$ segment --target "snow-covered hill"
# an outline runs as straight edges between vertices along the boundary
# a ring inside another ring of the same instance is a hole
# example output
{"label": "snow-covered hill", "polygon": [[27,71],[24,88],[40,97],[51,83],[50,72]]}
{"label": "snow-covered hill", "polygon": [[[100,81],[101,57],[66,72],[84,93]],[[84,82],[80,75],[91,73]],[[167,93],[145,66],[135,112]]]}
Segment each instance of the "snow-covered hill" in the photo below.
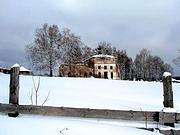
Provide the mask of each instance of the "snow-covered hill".
{"label": "snow-covered hill", "polygon": [[[163,109],[163,87],[161,82],[141,82],[131,81],[109,80],[90,78],[82,78],[44,77],[40,77],[40,86],[38,100],[38,104],[42,104],[48,93],[50,90],[49,100],[44,104],[50,106],[58,106],[71,107],[86,108],[107,109],[140,110],[159,111]],[[27,134],[32,135],[37,135],[41,134],[46,135],[52,134],[55,135],[62,134],[58,131],[65,129],[63,128],[68,128],[69,130],[62,131],[64,135],[79,135],[83,134],[90,135],[108,134],[115,135],[123,134],[132,135],[132,134],[139,135],[144,135],[159,134],[140,130],[134,127],[145,127],[145,123],[133,122],[135,123],[130,122],[116,121],[117,122],[109,121],[103,122],[100,120],[95,119],[91,120],[83,119],[68,118],[58,117],[50,117],[23,115],[15,119],[6,116],[2,114],[0,116],[0,127],[4,130],[0,130],[0,134],[6,135],[10,135],[14,133],[20,135]],[[31,104],[30,98],[33,88],[33,76],[20,76],[20,104]],[[8,103],[9,93],[9,75],[0,74],[0,103]],[[173,83],[174,101],[175,106],[175,110],[180,111],[180,99],[178,98],[180,95],[180,83]],[[148,126],[157,127],[157,123],[150,125],[148,122]],[[34,77],[37,86],[39,77]],[[15,131],[17,127],[22,129]]]}
{"label": "snow-covered hill", "polygon": [[[45,105],[52,106],[76,107],[83,108],[108,109],[139,110],[159,111],[163,109],[163,84],[160,82],[127,81],[98,79],[92,78],[74,78],[52,77],[54,78],[48,77],[40,77],[40,84],[38,102],[41,105],[47,96],[49,91],[50,91],[49,99]],[[34,91],[33,80],[32,76],[20,76],[20,104],[32,104],[30,99],[32,91]],[[0,103],[8,103],[9,93],[9,75],[0,74]],[[178,98],[180,95],[180,84],[176,83],[173,83],[174,101],[176,111],[180,110],[180,98]],[[34,77],[36,85],[38,84],[38,77]]]}

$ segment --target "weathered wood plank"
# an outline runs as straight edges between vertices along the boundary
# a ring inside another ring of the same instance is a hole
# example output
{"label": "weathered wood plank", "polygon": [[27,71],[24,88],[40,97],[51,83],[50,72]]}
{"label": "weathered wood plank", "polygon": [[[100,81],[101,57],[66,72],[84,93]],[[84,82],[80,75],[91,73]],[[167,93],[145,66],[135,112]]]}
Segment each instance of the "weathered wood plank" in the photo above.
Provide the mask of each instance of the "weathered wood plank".
{"label": "weathered wood plank", "polygon": [[19,113],[26,114],[47,115],[52,116],[62,116],[73,117],[92,118],[113,119],[125,120],[136,121],[159,121],[159,112],[153,112],[135,111],[116,110],[98,109],[80,108],[59,107],[41,106],[23,105],[14,105],[4,104],[0,104],[0,112],[9,113],[7,112],[18,111]]}
{"label": "weathered wood plank", "polygon": [[10,81],[10,86],[9,99],[9,103],[13,104],[17,104],[18,106],[19,102],[19,76],[20,66],[15,66],[11,68]]}
{"label": "weathered wood plank", "polygon": [[164,97],[164,103],[163,101],[164,107],[168,107],[173,108],[174,106],[173,102],[173,98],[172,83],[172,77],[170,73],[166,72],[165,72],[163,76],[163,83]]}

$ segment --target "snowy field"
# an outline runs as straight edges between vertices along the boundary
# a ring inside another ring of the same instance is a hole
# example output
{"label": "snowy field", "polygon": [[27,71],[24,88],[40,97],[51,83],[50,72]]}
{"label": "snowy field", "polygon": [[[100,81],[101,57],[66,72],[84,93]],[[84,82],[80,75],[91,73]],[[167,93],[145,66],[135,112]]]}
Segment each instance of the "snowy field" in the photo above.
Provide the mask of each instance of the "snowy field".
{"label": "snowy field", "polygon": [[[44,104],[47,106],[54,106],[75,107],[82,108],[105,109],[127,110],[160,111],[163,109],[163,88],[162,83],[158,82],[141,82],[131,81],[109,80],[89,78],[68,78],[52,77],[54,78],[46,77],[40,77],[40,86],[38,95],[38,104],[41,105],[50,91],[49,100]],[[21,115],[16,118],[11,118],[4,114],[0,114],[0,135],[13,135],[11,134],[20,135],[66,135],[117,135],[121,134],[132,135],[156,135],[160,133],[155,132],[151,132],[143,130],[137,129],[137,127],[145,127],[145,122],[136,122],[112,120],[92,119],[69,118],[63,117],[53,117],[29,115]],[[32,76],[20,76],[20,104],[27,105],[31,105],[31,99],[30,99],[33,88],[33,80]],[[0,74],[0,103],[8,103],[9,95],[9,75]],[[180,99],[178,98],[180,95],[180,84],[174,83],[173,84],[174,99],[175,109],[178,112],[180,109]],[[156,123],[148,123],[148,128],[169,128],[161,126]],[[37,86],[39,77],[34,77]],[[180,126],[176,125],[176,129]]]}
{"label": "snowy field", "polygon": [[[74,78],[52,77],[54,78],[48,77],[40,77],[40,84],[38,100],[38,104],[41,105],[47,96],[50,90],[49,100],[44,104],[47,106],[57,106],[85,108],[99,109],[132,110],[155,111],[159,111],[163,109],[163,84],[160,82],[149,82],[129,81],[111,80],[88,78]],[[33,88],[33,80],[32,76],[20,76],[20,104],[25,105],[31,105],[31,95]],[[0,103],[8,103],[9,95],[9,75],[0,74]],[[174,101],[175,110],[178,111],[180,110],[180,83],[173,83]],[[38,77],[34,77],[36,85],[38,84]],[[32,96],[35,97],[35,95]]]}

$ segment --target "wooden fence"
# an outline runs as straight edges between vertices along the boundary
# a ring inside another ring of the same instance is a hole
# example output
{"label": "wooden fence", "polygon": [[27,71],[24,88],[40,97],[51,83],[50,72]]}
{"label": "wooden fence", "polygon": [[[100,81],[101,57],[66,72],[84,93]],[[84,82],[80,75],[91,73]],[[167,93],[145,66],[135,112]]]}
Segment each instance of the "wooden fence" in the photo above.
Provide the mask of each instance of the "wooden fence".
{"label": "wooden fence", "polygon": [[[138,111],[134,111],[116,110],[100,109],[78,108],[61,107],[43,106],[21,105],[19,105],[19,69],[20,67],[16,65],[16,66],[12,67],[11,70],[10,84],[9,99],[9,104],[1,104],[0,102],[0,112],[6,113],[10,116],[11,116],[15,117],[19,115],[19,113],[24,114],[32,114],[39,115],[56,116],[77,117],[85,118],[112,119],[120,120],[141,121],[153,121],[162,124],[174,127],[175,122],[176,123],[180,123],[180,113],[166,112],[160,112]],[[164,107],[168,107],[173,108],[173,98],[172,83],[172,79],[170,74],[166,72],[163,76],[164,101],[164,103],[163,101]],[[170,131],[160,131],[165,134],[172,135],[179,134],[180,131],[168,130]]]}
{"label": "wooden fence", "polygon": [[160,122],[163,116],[165,116],[168,121],[168,117],[173,118],[175,123],[180,123],[180,113],[169,113],[159,112],[139,111],[135,111],[117,110],[99,109],[79,108],[59,107],[46,106],[42,106],[22,105],[18,105],[4,104],[0,104],[0,112],[6,113],[13,112],[18,112],[22,114],[34,114],[38,115],[55,116],[61,116],[74,117],[89,118],[93,118],[112,119],[122,120],[139,121],[153,121]]}
{"label": "wooden fence", "polygon": [[[160,121],[162,121],[162,118],[166,117],[166,120],[170,119],[171,122],[173,119],[173,124],[176,123],[180,123],[180,113],[172,113],[156,112],[136,111],[129,111],[115,110],[99,109],[79,108],[58,107],[46,106],[42,106],[22,105],[2,104],[0,102],[0,112],[2,113],[11,114],[11,113],[16,115],[17,114],[21,113],[22,114],[39,115],[50,116],[57,116],[74,117],[87,118],[106,119],[126,120],[131,121],[145,121],[146,123],[151,121],[152,122],[156,122],[161,124]],[[180,134],[180,130],[176,130],[172,129],[164,130],[156,129],[160,131],[160,133],[167,135],[178,135]],[[147,130],[151,131],[155,129],[143,128],[146,130]]]}

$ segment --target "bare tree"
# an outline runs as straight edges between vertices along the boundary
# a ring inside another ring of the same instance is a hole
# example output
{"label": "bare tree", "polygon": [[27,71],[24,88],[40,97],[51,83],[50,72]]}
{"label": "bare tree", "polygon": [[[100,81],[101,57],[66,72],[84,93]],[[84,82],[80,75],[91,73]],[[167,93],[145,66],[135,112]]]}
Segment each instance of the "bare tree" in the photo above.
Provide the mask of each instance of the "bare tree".
{"label": "bare tree", "polygon": [[[38,97],[39,95],[38,96],[40,85],[40,76],[38,80],[37,87],[35,83],[34,77],[32,77],[34,90],[35,92],[35,105],[37,105],[38,101]],[[31,98],[31,102],[33,105],[33,92],[32,90]]]}
{"label": "bare tree", "polygon": [[146,77],[147,79],[147,73],[146,75],[147,71],[147,62],[146,62],[150,54],[150,51],[146,49],[142,49],[138,55],[136,55],[135,61],[134,61],[136,69],[135,70],[137,74],[138,79],[143,79],[144,81]]}
{"label": "bare tree", "polygon": [[112,53],[117,59],[117,62],[120,66],[119,65],[121,74],[121,79],[126,80],[131,80],[133,77],[133,63],[131,58],[127,55],[126,51],[121,50],[117,49],[114,47],[113,46]]}
{"label": "bare tree", "polygon": [[[180,56],[178,57],[173,60],[174,64],[175,64],[180,67]],[[180,53],[180,50],[177,51]]]}
{"label": "bare tree", "polygon": [[53,70],[57,62],[60,58],[60,54],[58,48],[58,40],[59,40],[61,35],[59,31],[59,29],[57,25],[51,25],[45,24],[40,28],[36,29],[34,43],[26,46],[26,49],[27,57],[30,62],[31,66],[37,70],[42,71],[49,71],[49,75],[52,76],[53,76]]}
{"label": "bare tree", "polygon": [[152,56],[148,50],[146,49],[144,49],[140,51],[140,54],[137,54],[134,62],[135,67],[134,69],[137,81],[138,80],[142,79],[144,80],[151,81],[155,80],[157,81],[161,79],[162,78],[162,74],[166,71],[168,71],[172,73],[173,73],[173,68],[168,64],[164,63],[164,62],[160,57],[156,56]]}
{"label": "bare tree", "polygon": [[75,35],[75,34],[70,31],[70,29],[66,29],[68,28],[64,29],[61,33],[61,35],[60,44],[64,52],[63,57],[63,62],[69,65],[69,76],[71,76],[72,70],[72,65],[82,61],[82,52],[81,48],[82,42],[80,37]]}
{"label": "bare tree", "polygon": [[155,79],[154,74],[154,60],[153,62],[154,57],[151,55],[149,55],[146,62],[147,67],[146,76],[147,74],[146,78],[147,76],[146,80],[148,81],[152,81],[153,79],[154,77]]}
{"label": "bare tree", "polygon": [[96,54],[95,53],[93,49],[87,46],[83,46],[85,47],[82,47],[82,59],[83,61],[86,60],[92,56]]}
{"label": "bare tree", "polygon": [[127,59],[125,63],[125,78],[124,76],[125,80],[132,80],[133,78],[133,62],[131,58],[129,57],[127,57]]}
{"label": "bare tree", "polygon": [[112,55],[112,50],[111,43],[104,41],[100,42],[99,41],[97,48],[95,48],[95,53],[98,54],[108,55]]}
{"label": "bare tree", "polygon": [[171,72],[169,73],[174,74],[173,68],[172,68],[170,64],[165,63],[164,66],[164,71],[167,72]]}
{"label": "bare tree", "polygon": [[[35,96],[35,104],[37,107],[38,103],[39,92],[40,86],[40,77],[38,78],[38,82],[36,83],[33,76],[32,75],[33,85],[33,86],[30,97],[32,106],[34,103],[34,99],[33,101],[34,98],[33,97]],[[43,100],[42,106],[49,100],[50,92],[51,91],[49,91],[47,97],[46,95],[44,102]]]}
{"label": "bare tree", "polygon": [[154,73],[153,74],[155,78],[156,81],[160,80],[163,74],[164,70],[163,68],[164,64],[163,60],[159,57],[158,56],[154,56],[153,59],[153,68],[154,66],[153,70],[154,68]]}

